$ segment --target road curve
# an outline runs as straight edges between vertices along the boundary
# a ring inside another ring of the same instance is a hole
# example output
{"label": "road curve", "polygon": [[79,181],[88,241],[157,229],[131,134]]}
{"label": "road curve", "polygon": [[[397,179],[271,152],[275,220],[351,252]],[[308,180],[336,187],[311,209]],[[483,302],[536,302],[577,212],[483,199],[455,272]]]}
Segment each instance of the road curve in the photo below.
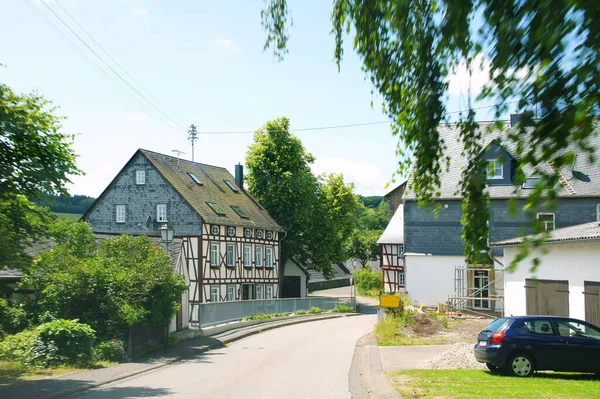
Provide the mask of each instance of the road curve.
{"label": "road curve", "polygon": [[348,376],[356,343],[358,339],[373,330],[376,319],[373,314],[306,323],[272,330],[236,342],[225,348],[208,352],[200,356],[121,381],[93,389],[79,398],[94,399],[162,397],[175,398],[231,398],[258,399],[275,398],[292,399],[321,398],[325,399],[350,398]]}

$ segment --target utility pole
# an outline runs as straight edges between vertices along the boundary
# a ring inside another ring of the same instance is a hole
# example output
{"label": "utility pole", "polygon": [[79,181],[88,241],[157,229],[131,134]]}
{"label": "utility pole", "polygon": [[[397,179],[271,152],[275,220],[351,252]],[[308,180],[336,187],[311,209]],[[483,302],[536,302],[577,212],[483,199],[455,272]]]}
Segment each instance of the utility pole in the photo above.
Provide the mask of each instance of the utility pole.
{"label": "utility pole", "polygon": [[193,124],[192,124],[189,129],[188,132],[188,140],[190,140],[192,144],[192,162],[194,162],[194,144],[197,139],[197,130],[195,125]]}

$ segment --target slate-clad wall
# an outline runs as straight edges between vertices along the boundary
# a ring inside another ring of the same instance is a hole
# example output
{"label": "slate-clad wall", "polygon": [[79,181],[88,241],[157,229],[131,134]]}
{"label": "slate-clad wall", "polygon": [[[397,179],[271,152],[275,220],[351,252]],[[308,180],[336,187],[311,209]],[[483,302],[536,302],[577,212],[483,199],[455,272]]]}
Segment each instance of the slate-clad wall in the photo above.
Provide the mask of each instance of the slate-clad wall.
{"label": "slate-clad wall", "polygon": [[[464,245],[461,238],[462,228],[460,222],[462,212],[459,200],[440,200],[442,207],[436,220],[434,214],[418,207],[416,201],[407,201],[405,205],[405,244],[407,253],[428,253],[434,255],[463,255]],[[491,215],[490,226],[490,242],[503,240],[532,233],[530,229],[530,221],[526,218],[524,213],[520,212],[516,216],[511,216],[508,211],[508,202],[504,200],[492,200],[490,211]],[[549,212],[555,214],[555,220],[556,228],[591,222],[596,220],[596,205],[600,203],[600,198],[562,198],[558,200],[557,209]]]}
{"label": "slate-clad wall", "polygon": [[[175,228],[175,235],[201,235],[201,218],[158,172],[148,161],[143,154],[138,153],[117,177],[104,196],[98,200],[86,219],[96,233],[124,233],[154,235],[160,235],[158,228],[160,224],[152,224],[149,231],[145,229],[146,220],[149,215],[156,221],[156,204],[167,204],[168,226]],[[116,216],[115,205],[126,205],[126,223],[116,223]],[[144,185],[136,185],[136,170],[145,170],[146,180]],[[143,227],[138,227],[140,223]]]}

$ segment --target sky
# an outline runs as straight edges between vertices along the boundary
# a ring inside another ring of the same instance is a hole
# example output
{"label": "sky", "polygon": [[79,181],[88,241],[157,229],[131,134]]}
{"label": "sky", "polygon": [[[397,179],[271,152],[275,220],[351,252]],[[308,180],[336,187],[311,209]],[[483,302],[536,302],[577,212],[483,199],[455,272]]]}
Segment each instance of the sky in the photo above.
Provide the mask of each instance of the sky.
{"label": "sky", "polygon": [[[339,73],[333,59],[334,42],[331,33],[331,2],[316,0],[289,0],[293,18],[288,55],[279,63],[269,51],[262,51],[266,35],[261,25],[260,13],[264,5],[263,0],[216,1],[186,0],[2,0],[0,4],[0,65],[0,81],[20,93],[36,91],[59,107],[57,114],[65,117],[63,132],[75,134],[74,147],[83,176],[73,176],[67,188],[71,194],[98,196],[139,147],[173,156],[172,150],[184,151],[182,158],[191,159],[191,146],[187,138],[187,127],[194,123],[200,133],[195,146],[195,161],[225,167],[233,172],[235,164],[244,162],[253,134],[205,134],[201,132],[253,132],[269,120],[284,116],[289,117],[292,129],[360,124],[389,120],[381,111],[381,103],[361,69],[361,62],[351,48],[351,38],[347,38],[344,60]],[[389,124],[380,123],[337,129],[326,129],[296,132],[306,149],[316,157],[313,173],[343,173],[346,180],[355,184],[355,193],[363,195],[382,195],[397,183],[393,182],[398,160],[396,156],[397,139],[392,136]],[[464,109],[468,75],[459,71],[450,78],[448,109],[454,111]],[[486,80],[486,70],[476,72],[470,82],[475,95]],[[97,65],[95,69],[55,32],[56,28]],[[478,118],[489,120],[489,110],[478,111]],[[104,77],[97,69],[119,83],[120,89]],[[36,10],[54,25],[53,29],[37,14]],[[73,31],[86,42],[79,41]],[[69,26],[64,25],[52,11]]]}

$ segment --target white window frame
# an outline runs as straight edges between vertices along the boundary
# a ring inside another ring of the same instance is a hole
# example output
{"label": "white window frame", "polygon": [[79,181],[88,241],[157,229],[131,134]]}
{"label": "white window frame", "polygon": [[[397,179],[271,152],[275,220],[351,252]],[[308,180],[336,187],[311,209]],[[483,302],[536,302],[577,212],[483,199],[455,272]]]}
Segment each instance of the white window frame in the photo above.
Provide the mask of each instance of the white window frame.
{"label": "white window frame", "polygon": [[244,250],[243,259],[244,267],[252,267],[252,246],[248,244],[244,245]]}
{"label": "white window frame", "polygon": [[402,244],[398,244],[396,250],[397,248],[397,255],[398,257],[402,257],[404,254],[404,245]]}
{"label": "white window frame", "polygon": [[220,233],[220,227],[217,225],[211,225],[210,231],[212,235],[219,235]]}
{"label": "white window frame", "polygon": [[156,207],[156,221],[159,222],[168,222],[167,213],[167,204],[157,204]]}
{"label": "white window frame", "polygon": [[210,285],[210,293],[211,303],[221,302],[220,301],[220,286],[216,285],[212,285],[211,287]]}
{"label": "white window frame", "polygon": [[219,267],[220,265],[220,244],[217,242],[211,242],[210,245],[210,257],[209,255],[210,261],[210,266],[213,267]]}
{"label": "white window frame", "polygon": [[145,185],[145,170],[136,170],[136,185]]}
{"label": "white window frame", "polygon": [[235,291],[236,287],[234,285],[230,285],[228,286],[227,287],[227,301],[235,301],[236,297],[235,295]]}
{"label": "white window frame", "polygon": [[259,284],[258,284],[256,285],[255,286],[256,294],[256,298],[254,299],[261,300],[265,299],[264,294],[264,286]]}
{"label": "white window frame", "polygon": [[125,223],[126,221],[126,205],[119,204],[121,205],[115,205],[115,217],[116,223]]}
{"label": "white window frame", "polygon": [[263,259],[264,249],[263,251],[263,246],[259,245],[256,245],[255,248],[255,267],[260,268],[262,268],[264,266]]}
{"label": "white window frame", "polygon": [[265,267],[269,268],[273,268],[274,266],[273,247],[269,246],[266,246],[265,249]]}
{"label": "white window frame", "polygon": [[397,283],[399,287],[405,287],[406,285],[406,275],[404,271],[399,271],[398,274],[398,278]]}
{"label": "white window frame", "polygon": [[230,227],[227,228],[227,232],[228,236],[231,236],[232,237],[236,235],[236,231],[235,227],[230,226]]}
{"label": "white window frame", "polygon": [[235,267],[236,262],[235,257],[235,244],[227,244],[226,249],[226,266],[229,267]]}
{"label": "white window frame", "polygon": [[[503,173],[503,167],[504,163],[499,159],[489,159],[491,160],[487,160],[487,166],[486,173],[487,179],[502,179],[504,178]],[[493,177],[489,172],[492,169],[493,169],[494,173]],[[498,168],[499,165],[500,170],[500,174],[496,173]],[[493,168],[489,166],[493,164]]]}
{"label": "white window frame", "polygon": [[600,204],[598,204],[596,205],[597,221],[600,221]]}
{"label": "white window frame", "polygon": [[[551,222],[545,221],[543,223],[543,227],[542,231],[550,231],[556,229],[555,214],[553,213],[537,213],[536,218],[538,221],[538,225],[540,222],[540,216],[547,216],[552,215],[552,220]],[[546,228],[548,223],[552,223],[552,228],[550,229]]]}
{"label": "white window frame", "polygon": [[267,285],[266,288],[266,292],[265,299],[269,300],[273,299],[273,286],[271,285]]}

